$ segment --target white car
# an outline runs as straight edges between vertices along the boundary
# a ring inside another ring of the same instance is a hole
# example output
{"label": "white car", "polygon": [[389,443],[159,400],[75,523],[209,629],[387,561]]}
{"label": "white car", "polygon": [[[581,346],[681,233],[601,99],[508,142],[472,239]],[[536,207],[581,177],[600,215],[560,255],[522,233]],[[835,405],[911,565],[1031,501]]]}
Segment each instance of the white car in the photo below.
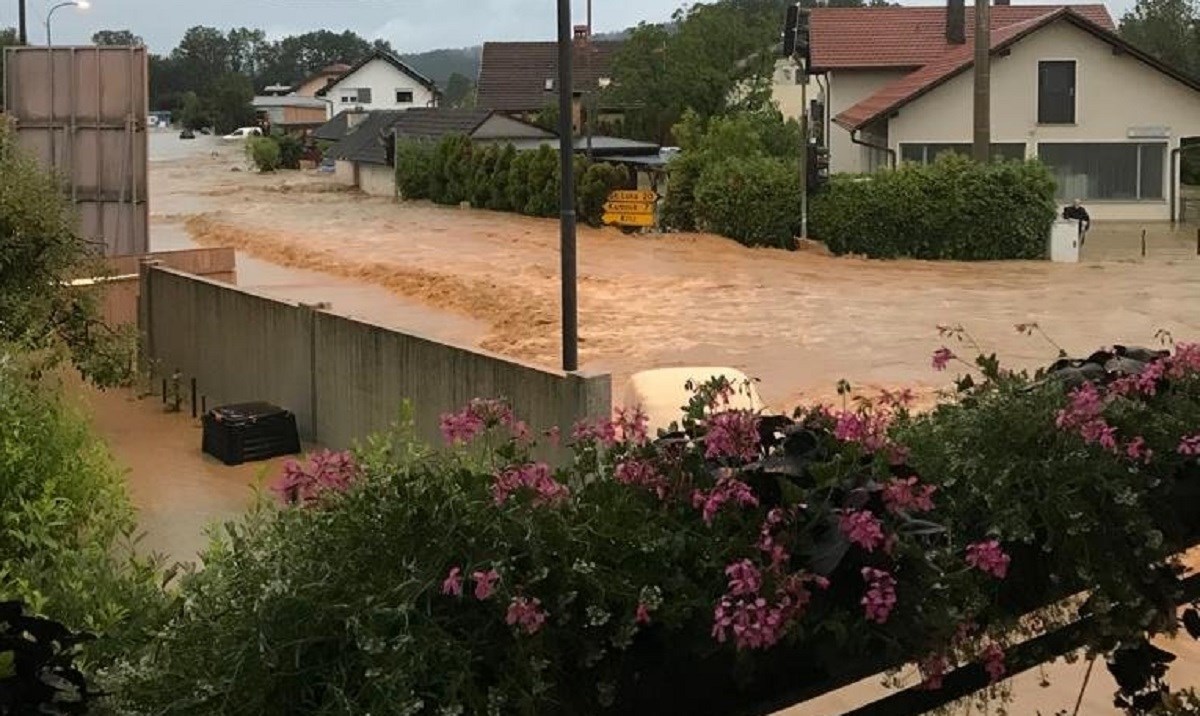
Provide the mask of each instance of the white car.
{"label": "white car", "polygon": [[222,139],[226,141],[243,141],[252,136],[262,136],[262,130],[258,127],[242,127],[229,134],[223,136]]}
{"label": "white car", "polygon": [[687,390],[688,383],[701,384],[718,377],[724,377],[734,389],[727,405],[720,406],[725,409],[750,410],[761,414],[769,410],[757,392],[754,381],[740,371],[729,367],[682,367],[647,370],[634,374],[626,387],[620,406],[629,409],[641,409],[648,419],[648,432],[655,436],[660,429],[667,429],[673,423],[679,423],[683,416],[683,408],[693,396],[693,391]]}

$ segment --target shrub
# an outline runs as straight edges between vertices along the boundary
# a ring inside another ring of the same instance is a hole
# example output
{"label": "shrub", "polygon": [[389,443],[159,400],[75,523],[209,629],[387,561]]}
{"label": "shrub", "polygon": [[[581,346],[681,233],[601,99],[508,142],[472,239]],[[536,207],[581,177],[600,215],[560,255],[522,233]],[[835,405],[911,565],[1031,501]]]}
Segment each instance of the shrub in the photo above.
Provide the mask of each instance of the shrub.
{"label": "shrub", "polygon": [[530,460],[530,432],[500,402],[479,400],[442,422],[457,450],[437,454],[413,445],[406,435],[370,441],[357,457],[319,455],[308,468],[292,467],[280,488],[293,499],[282,510],[263,504],[208,550],[204,569],[185,578],[181,613],[157,636],[153,660],[132,658],[123,692],[136,711],[184,713],[648,713],[715,714],[745,710],[830,671],[882,668],[917,659],[930,687],[956,661],[984,661],[995,679],[1004,673],[1004,647],[1031,630],[1016,621],[1026,610],[1080,591],[1090,596],[1079,610],[1064,605],[1040,617],[1051,627],[1091,612],[1100,618],[1079,627],[1099,650],[1171,627],[1174,609],[1168,595],[1181,568],[1173,554],[1200,532],[1193,494],[1200,479],[1200,346],[1181,346],[1173,357],[1118,363],[1128,375],[1073,390],[1059,373],[1047,380],[1001,372],[991,357],[979,361],[987,381],[926,416],[910,416],[903,394],[859,401],[854,408],[801,410],[794,418],[758,416],[721,407],[736,386],[718,379],[700,387],[676,434],[651,442],[638,415],[575,426],[571,462],[558,471]]}
{"label": "shrub", "polygon": [[430,173],[431,178],[429,196],[432,201],[442,204],[455,205],[470,199],[473,174],[472,147],[471,140],[465,136],[460,135],[447,138],[436,145],[433,151]]}
{"label": "shrub", "polygon": [[664,227],[680,231],[696,231],[696,213],[695,188],[701,174],[711,161],[706,155],[686,151],[673,159],[668,164],[669,182],[663,205],[662,222]]}
{"label": "shrub", "polygon": [[747,159],[728,159],[705,168],[695,187],[695,214],[698,227],[729,237],[749,246],[790,247],[799,222],[800,183],[794,166],[781,160],[763,157]]}
{"label": "shrub", "polygon": [[32,613],[49,615],[73,628],[108,634],[96,647],[108,653],[137,638],[159,604],[153,563],[132,556],[132,538],[136,525],[121,471],[113,464],[105,446],[91,432],[85,418],[67,402],[52,379],[29,379],[43,369],[37,360],[0,347],[0,526],[0,602],[13,599],[26,603]]}
{"label": "shrub", "polygon": [[489,190],[485,208],[500,211],[510,211],[514,208],[508,194],[508,185],[513,163],[517,155],[514,145],[507,144],[499,151],[489,183]]}
{"label": "shrub", "polygon": [[433,146],[429,142],[415,141],[398,141],[395,156],[397,188],[402,199],[417,200],[429,198],[432,181],[431,175],[434,155]]}
{"label": "shrub", "polygon": [[1038,161],[979,164],[955,154],[945,154],[929,165],[906,164],[894,171],[881,172],[865,177],[835,176],[825,191],[813,197],[811,218],[814,234],[836,253],[856,253],[878,258],[908,257],[926,259],[978,260],[1035,259],[1044,257],[1050,229],[1056,213],[1053,178]]}
{"label": "shrub", "polygon": [[303,140],[294,135],[285,133],[275,133],[270,138],[279,146],[280,154],[279,167],[298,171],[301,159],[305,157],[305,146]]}
{"label": "shrub", "polygon": [[605,204],[610,193],[614,190],[624,188],[629,180],[627,169],[619,165],[605,163],[583,164],[577,170],[577,210],[581,219],[590,225],[600,226]]}
{"label": "shrub", "polygon": [[496,145],[488,145],[475,151],[472,156],[473,164],[471,186],[471,204],[477,208],[486,208],[491,198],[493,186],[493,178],[497,171],[497,163],[500,151]]}
{"label": "shrub", "polygon": [[531,184],[530,175],[534,160],[534,152],[516,152],[508,166],[505,199],[514,212],[524,213],[529,203],[533,188]]}
{"label": "shrub", "polygon": [[264,136],[262,137],[250,137],[246,144],[246,151],[251,160],[260,172],[273,172],[280,168],[282,155],[280,146],[273,137]]}
{"label": "shrub", "polygon": [[549,217],[555,216],[559,212],[560,196],[560,165],[558,152],[546,145],[542,145],[532,153],[527,176],[529,196],[522,213],[530,216]]}

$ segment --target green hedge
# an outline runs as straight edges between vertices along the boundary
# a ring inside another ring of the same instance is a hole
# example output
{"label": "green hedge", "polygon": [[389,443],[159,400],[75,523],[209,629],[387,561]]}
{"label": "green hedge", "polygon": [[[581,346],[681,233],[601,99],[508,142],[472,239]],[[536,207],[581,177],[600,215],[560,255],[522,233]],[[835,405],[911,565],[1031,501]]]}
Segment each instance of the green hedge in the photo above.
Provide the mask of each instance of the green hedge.
{"label": "green hedge", "polygon": [[698,228],[727,236],[749,246],[790,247],[800,221],[800,183],[794,164],[778,159],[760,157],[747,159],[731,158],[706,167],[695,185],[695,215]]}
{"label": "green hedge", "polygon": [[[440,204],[453,205],[466,201],[476,208],[515,212],[531,216],[550,217],[558,214],[561,170],[558,152],[546,144],[533,151],[517,152],[513,146],[475,145],[465,136],[455,136],[436,143],[404,141],[398,144],[396,152],[396,180],[401,196],[406,199],[428,199]],[[624,187],[628,180],[627,170],[616,165],[591,163],[578,156],[575,161],[576,207],[582,220],[594,225],[600,224],[605,199],[612,190]]]}
{"label": "green hedge", "polygon": [[1038,162],[1011,162],[979,164],[959,155],[945,154],[929,165],[907,164],[894,171],[886,171],[862,177],[836,176],[825,190],[813,198],[811,220],[814,235],[836,253],[855,253],[877,258],[909,257],[923,259],[977,260],[1038,259],[1045,256],[1050,227],[1055,217],[1054,182],[1046,168]]}
{"label": "green hedge", "polygon": [[257,136],[247,139],[245,150],[248,156],[260,172],[273,172],[281,167],[282,155],[280,145],[270,136]]}

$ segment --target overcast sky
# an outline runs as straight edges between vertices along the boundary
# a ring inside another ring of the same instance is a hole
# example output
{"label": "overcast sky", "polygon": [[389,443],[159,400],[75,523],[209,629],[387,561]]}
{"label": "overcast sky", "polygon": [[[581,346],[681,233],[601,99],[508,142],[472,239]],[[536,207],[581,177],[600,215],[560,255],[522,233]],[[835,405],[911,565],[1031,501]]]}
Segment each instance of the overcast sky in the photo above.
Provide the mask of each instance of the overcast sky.
{"label": "overcast sky", "polygon": [[[555,0],[91,0],[91,8],[83,11],[68,7],[56,11],[53,22],[55,43],[86,43],[96,29],[129,29],[144,37],[154,53],[170,51],[189,26],[208,25],[226,29],[237,25],[264,29],[271,38],[323,28],[338,31],[349,29],[367,37],[388,39],[399,52],[417,52],[431,49],[477,45],[486,40],[542,40],[555,38]],[[620,30],[643,21],[664,21],[684,0],[593,0],[594,24],[598,32]],[[44,41],[44,12],[58,0],[28,0],[30,40]],[[17,0],[0,0],[0,27],[17,25]],[[1134,0],[1114,0],[1107,3],[1115,21],[1131,6]],[[573,0],[577,25],[586,11],[585,0]],[[1055,4],[1055,0],[1014,0],[1019,3]],[[932,2],[908,2],[903,4],[936,4]]]}

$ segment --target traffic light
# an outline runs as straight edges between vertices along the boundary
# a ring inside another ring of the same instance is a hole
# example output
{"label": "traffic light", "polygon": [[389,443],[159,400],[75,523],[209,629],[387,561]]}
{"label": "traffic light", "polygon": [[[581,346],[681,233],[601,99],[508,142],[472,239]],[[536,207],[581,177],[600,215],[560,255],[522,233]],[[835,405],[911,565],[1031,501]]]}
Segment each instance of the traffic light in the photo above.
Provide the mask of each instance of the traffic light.
{"label": "traffic light", "polygon": [[809,194],[825,185],[829,178],[829,153],[826,147],[810,144],[807,149],[807,159],[806,163],[807,173],[807,187]]}
{"label": "traffic light", "polygon": [[787,6],[783,39],[782,57],[799,60],[807,70],[811,58],[809,20],[811,11],[796,4]]}

